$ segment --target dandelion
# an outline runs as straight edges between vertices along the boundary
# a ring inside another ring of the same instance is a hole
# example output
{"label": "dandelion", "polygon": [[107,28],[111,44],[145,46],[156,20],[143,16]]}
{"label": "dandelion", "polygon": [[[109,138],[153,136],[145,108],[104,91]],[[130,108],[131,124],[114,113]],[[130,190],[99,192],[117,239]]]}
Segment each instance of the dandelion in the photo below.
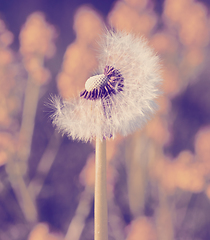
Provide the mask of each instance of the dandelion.
{"label": "dandelion", "polygon": [[118,133],[126,135],[143,126],[150,117],[156,108],[156,104],[154,100],[159,95],[159,83],[162,81],[159,73],[160,68],[159,59],[143,38],[137,38],[131,34],[120,32],[108,31],[102,38],[98,56],[99,65],[96,74],[88,79],[85,84],[85,89],[81,92],[79,97],[70,101],[66,100],[62,101],[58,98],[53,99],[53,104],[55,108],[55,112],[53,115],[53,124],[63,133],[74,139],[86,141],[92,140],[96,137],[101,139],[113,137]]}
{"label": "dandelion", "polygon": [[98,59],[99,65],[96,74],[87,79],[84,90],[80,93],[80,97],[71,101],[66,100],[62,101],[58,98],[54,98],[53,105],[56,110],[52,117],[54,123],[58,128],[62,132],[73,138],[86,141],[96,139],[95,174],[95,198],[94,202],[95,232],[95,240],[108,240],[107,221],[106,173],[106,138],[110,138],[115,136],[117,132],[126,135],[144,125],[156,108],[155,99],[159,93],[159,84],[161,80],[159,73],[159,59],[149,47],[143,38],[137,38],[130,34],[120,32],[108,31],[103,37],[100,46]]}

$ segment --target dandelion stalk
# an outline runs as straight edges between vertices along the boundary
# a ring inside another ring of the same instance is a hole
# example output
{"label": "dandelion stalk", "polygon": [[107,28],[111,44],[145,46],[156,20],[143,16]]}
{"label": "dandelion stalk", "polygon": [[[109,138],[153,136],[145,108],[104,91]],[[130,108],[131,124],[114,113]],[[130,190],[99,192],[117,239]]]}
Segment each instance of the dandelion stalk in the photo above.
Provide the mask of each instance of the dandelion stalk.
{"label": "dandelion stalk", "polygon": [[107,192],[106,181],[106,141],[105,139],[101,140],[100,138],[96,138],[96,146],[95,167],[95,197],[94,195],[95,203],[94,208],[95,220],[94,227],[95,225],[94,234],[95,236],[95,240],[108,240],[108,236],[107,217],[107,195],[106,190]]}

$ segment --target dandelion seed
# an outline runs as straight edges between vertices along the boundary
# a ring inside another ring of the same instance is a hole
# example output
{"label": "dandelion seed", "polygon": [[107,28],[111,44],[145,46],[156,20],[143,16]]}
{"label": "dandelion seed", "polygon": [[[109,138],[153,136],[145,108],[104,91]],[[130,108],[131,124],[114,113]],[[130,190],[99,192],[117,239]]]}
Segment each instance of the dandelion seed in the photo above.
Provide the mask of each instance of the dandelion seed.
{"label": "dandelion seed", "polygon": [[159,73],[160,67],[159,59],[143,38],[138,38],[130,34],[120,32],[109,31],[103,36],[99,51],[99,66],[97,70],[99,74],[91,77],[86,81],[84,90],[80,93],[80,97],[71,101],[59,101],[56,98],[55,105],[56,110],[53,116],[53,122],[58,128],[62,132],[73,138],[85,141],[89,141],[96,137],[102,139],[108,137],[114,137],[118,132],[124,136],[143,126],[154,112],[157,107],[154,100],[159,94],[159,85],[162,80]]}

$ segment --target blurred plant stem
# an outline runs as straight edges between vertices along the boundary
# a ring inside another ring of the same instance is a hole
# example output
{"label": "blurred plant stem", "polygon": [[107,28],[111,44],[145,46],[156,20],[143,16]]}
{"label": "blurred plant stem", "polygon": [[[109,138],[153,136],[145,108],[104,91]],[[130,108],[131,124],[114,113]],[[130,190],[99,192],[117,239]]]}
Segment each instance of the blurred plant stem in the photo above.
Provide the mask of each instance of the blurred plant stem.
{"label": "blurred plant stem", "polygon": [[95,182],[94,211],[94,216],[95,220],[94,225],[94,240],[108,240],[108,232],[107,213],[107,185],[106,178],[107,180],[106,169],[106,140],[104,139],[102,140],[98,138],[96,138],[95,167]]}
{"label": "blurred plant stem", "polygon": [[[174,207],[172,202],[170,202],[169,197],[169,196],[166,189],[161,185],[163,184],[159,182],[155,182],[154,185],[156,186],[158,195],[159,205],[157,208],[155,216],[156,219],[157,237],[158,240],[174,240],[174,232],[173,215],[173,211]],[[164,158],[164,155],[161,148],[153,141],[151,141],[149,155],[149,161],[150,167],[151,169],[155,167],[156,162],[160,159]]]}
{"label": "blurred plant stem", "polygon": [[109,211],[108,218],[109,226],[112,238],[116,240],[120,240],[125,239],[125,232],[123,231],[124,225],[122,218],[121,211],[119,208],[120,207],[116,205],[114,200],[114,196],[110,196],[109,198],[108,205]]}
{"label": "blurred plant stem", "polygon": [[35,204],[32,200],[31,195],[30,195],[25,182],[23,178],[23,176],[20,169],[19,163],[13,159],[13,157],[12,156],[10,161],[8,161],[7,168],[7,174],[8,172],[10,182],[15,194],[20,207],[24,215],[25,219],[29,222],[35,223],[37,220],[37,211],[35,205]]}
{"label": "blurred plant stem", "polygon": [[[37,212],[35,204],[26,185],[25,180],[27,172],[28,162],[27,162],[31,149],[31,145],[35,122],[35,118],[39,96],[40,85],[36,81],[29,72],[28,75],[28,79],[25,94],[22,119],[18,139],[18,148],[15,156],[10,159],[13,159],[9,162],[7,170],[12,187],[16,195],[19,204],[22,210],[26,220],[30,222],[37,222]],[[39,58],[39,62],[41,66],[43,63],[43,58]]]}
{"label": "blurred plant stem", "polygon": [[[39,99],[40,85],[31,75],[29,71],[29,73],[28,80],[26,88],[24,101],[23,110],[22,120],[19,135],[19,143],[18,141],[19,147],[17,152],[17,156],[20,162],[20,165],[23,176],[27,173],[27,167],[28,163],[27,162],[30,152],[31,148],[31,144],[33,135],[35,120],[36,113],[38,101]],[[43,64],[43,58],[39,57],[39,63],[41,67]]]}
{"label": "blurred plant stem", "polygon": [[28,190],[34,201],[39,194],[43,186],[45,179],[49,172],[57,154],[61,143],[61,137],[60,135],[56,130],[52,135],[50,140],[40,161],[37,168],[35,177],[32,179],[28,186]]}
{"label": "blurred plant stem", "polygon": [[145,189],[147,181],[147,165],[148,157],[147,155],[148,141],[143,132],[142,131],[138,131],[131,136],[132,139],[129,138],[129,143],[127,143],[126,152],[126,164],[128,180],[128,190],[129,206],[132,214],[134,218],[135,218],[142,214],[143,210],[144,210],[145,198]]}
{"label": "blurred plant stem", "polygon": [[80,200],[78,205],[74,216],[70,223],[70,224],[65,237],[65,240],[79,240],[85,225],[85,221],[89,213],[91,208],[91,204],[93,199],[93,189],[91,186],[87,185],[85,188],[84,192],[81,195]]}
{"label": "blurred plant stem", "polygon": [[156,217],[156,222],[158,238],[160,240],[173,240],[174,238],[173,220],[172,217],[172,207],[170,202],[166,191],[163,187],[159,185],[158,188],[159,202],[159,206],[157,210]]}

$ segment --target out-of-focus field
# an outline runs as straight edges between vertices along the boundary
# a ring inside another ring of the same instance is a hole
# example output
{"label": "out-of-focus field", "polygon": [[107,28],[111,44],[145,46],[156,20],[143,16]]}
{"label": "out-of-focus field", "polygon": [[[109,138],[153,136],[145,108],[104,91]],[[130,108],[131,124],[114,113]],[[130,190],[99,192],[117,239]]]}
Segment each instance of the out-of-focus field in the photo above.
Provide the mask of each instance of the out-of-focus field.
{"label": "out-of-focus field", "polygon": [[[158,2],[154,0],[117,0],[109,4],[109,10],[104,12],[91,5],[83,5],[73,6],[65,1],[60,1],[63,7],[63,20],[68,14],[68,6],[71,16],[68,22],[61,21],[62,13],[54,18],[46,11],[31,11],[26,15],[23,3],[21,8],[26,18],[19,30],[9,26],[11,22],[0,6],[0,240],[93,240],[94,143],[75,142],[59,134],[51,124],[50,94],[58,94],[66,99],[77,97],[84,86],[86,80],[97,67],[97,43],[106,25],[127,32],[131,32],[138,36],[143,35],[161,58],[163,83],[162,88],[163,94],[158,98],[159,110],[144,128],[127,137],[118,136],[113,140],[107,142],[107,180],[109,219],[109,240],[210,240],[210,67],[210,3],[192,0],[167,0]],[[17,3],[11,3],[13,12]]]}

